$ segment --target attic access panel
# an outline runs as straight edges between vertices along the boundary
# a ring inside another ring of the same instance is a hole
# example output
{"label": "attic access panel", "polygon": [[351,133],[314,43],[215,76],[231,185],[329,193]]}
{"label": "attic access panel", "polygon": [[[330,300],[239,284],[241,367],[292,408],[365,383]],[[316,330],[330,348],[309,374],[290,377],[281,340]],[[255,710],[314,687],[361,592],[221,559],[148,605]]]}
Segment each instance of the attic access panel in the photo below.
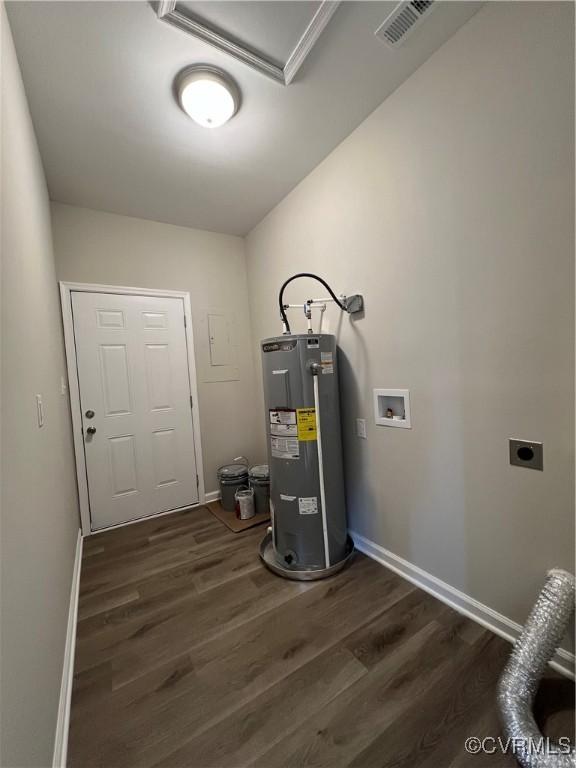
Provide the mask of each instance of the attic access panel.
{"label": "attic access panel", "polygon": [[290,84],[336,10],[340,0],[300,0],[296,2],[266,3],[250,0],[215,3],[190,0],[161,0],[156,7],[158,18],[222,51],[283,85]]}

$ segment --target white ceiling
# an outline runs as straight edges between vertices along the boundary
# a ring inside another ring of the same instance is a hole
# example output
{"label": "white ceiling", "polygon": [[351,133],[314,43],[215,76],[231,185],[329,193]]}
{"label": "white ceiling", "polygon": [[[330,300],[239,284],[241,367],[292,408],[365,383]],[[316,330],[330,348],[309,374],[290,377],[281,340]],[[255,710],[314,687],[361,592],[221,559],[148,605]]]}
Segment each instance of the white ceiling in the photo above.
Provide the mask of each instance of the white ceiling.
{"label": "white ceiling", "polygon": [[[52,199],[74,205],[231,234],[245,234],[432,53],[480,8],[478,2],[438,2],[432,13],[399,49],[392,50],[373,35],[396,2],[342,2],[290,86],[283,86],[178,29],[158,20],[152,7],[147,2],[8,2],[8,11]],[[187,2],[192,11],[274,58],[284,59],[319,3],[236,2]],[[236,79],[242,93],[242,110],[226,125],[213,131],[196,126],[179,108],[173,97],[173,79],[182,68],[199,61],[223,68]]]}

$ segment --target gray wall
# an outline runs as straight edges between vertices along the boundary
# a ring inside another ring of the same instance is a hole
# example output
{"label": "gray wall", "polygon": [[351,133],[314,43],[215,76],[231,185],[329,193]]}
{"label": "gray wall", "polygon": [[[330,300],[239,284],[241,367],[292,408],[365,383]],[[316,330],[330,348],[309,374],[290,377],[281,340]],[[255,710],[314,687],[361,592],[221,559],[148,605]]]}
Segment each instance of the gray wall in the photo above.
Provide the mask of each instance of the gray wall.
{"label": "gray wall", "polygon": [[[1,250],[2,258],[1,328],[2,332],[1,425],[1,731],[0,764],[4,766],[46,766],[51,764],[59,698],[73,565],[79,524],[68,400],[61,393],[61,378],[65,370],[58,292],[54,267],[48,198],[43,171],[3,5],[0,9],[2,33],[2,222]],[[40,430],[37,425],[35,394],[44,396],[45,424]]]}
{"label": "gray wall", "polygon": [[[53,203],[52,213],[58,280],[190,291],[193,319],[205,484],[207,492],[217,490],[216,469],[239,454],[255,459],[258,443],[254,428],[257,413],[254,393],[256,378],[250,338],[250,323],[244,244],[241,238]],[[238,380],[210,382],[208,331],[206,316],[211,309],[233,314]]]}
{"label": "gray wall", "polygon": [[[574,308],[573,304],[574,116],[573,6],[568,3],[489,3],[419,69],[252,231],[247,241],[254,342],[278,332],[277,291],[284,278],[299,270],[316,271],[338,291],[362,291],[366,301],[365,319],[354,321],[330,311],[331,330],[337,332],[342,351],[342,396],[350,525],[355,531],[518,622],[523,622],[549,567],[558,566],[574,571]],[[412,431],[375,426],[373,416],[373,387],[409,388],[412,400]],[[545,472],[509,467],[506,440],[511,436],[545,441]],[[289,287],[285,299],[294,301],[325,293],[321,287],[302,282]],[[354,418],[367,418],[368,440],[354,436]],[[293,329],[305,329],[299,314]]]}

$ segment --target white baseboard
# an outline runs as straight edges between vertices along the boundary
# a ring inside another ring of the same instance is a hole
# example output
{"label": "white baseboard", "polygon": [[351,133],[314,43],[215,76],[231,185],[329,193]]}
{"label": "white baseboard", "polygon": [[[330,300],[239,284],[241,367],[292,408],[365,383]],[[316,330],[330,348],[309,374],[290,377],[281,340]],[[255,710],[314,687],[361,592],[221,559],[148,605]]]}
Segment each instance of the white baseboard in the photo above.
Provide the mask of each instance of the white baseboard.
{"label": "white baseboard", "polygon": [[52,764],[53,768],[65,768],[66,764],[67,754],[71,699],[73,680],[79,591],[83,541],[81,530],[79,530],[77,541],[71,589],[64,658],[57,721]]}
{"label": "white baseboard", "polygon": [[209,503],[217,500],[220,499],[221,495],[219,490],[215,491],[209,492],[205,494],[205,503]]}
{"label": "white baseboard", "polygon": [[[464,615],[512,643],[518,638],[522,630],[521,625],[478,601],[415,565],[355,532],[350,531],[356,547],[360,551],[401,576]],[[575,655],[559,648],[550,665],[565,676],[574,679]]]}

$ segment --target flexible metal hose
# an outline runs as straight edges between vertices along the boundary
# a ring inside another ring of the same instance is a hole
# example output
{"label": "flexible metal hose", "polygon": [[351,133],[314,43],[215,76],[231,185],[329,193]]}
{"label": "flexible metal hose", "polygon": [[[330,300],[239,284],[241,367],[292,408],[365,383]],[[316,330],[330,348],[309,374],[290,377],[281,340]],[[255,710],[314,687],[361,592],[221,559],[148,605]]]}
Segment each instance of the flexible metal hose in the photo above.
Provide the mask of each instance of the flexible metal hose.
{"label": "flexible metal hose", "polygon": [[516,758],[524,768],[576,768],[576,750],[565,751],[555,744],[553,749],[543,749],[538,746],[546,742],[535,721],[532,711],[535,695],[548,663],[552,658],[562,639],[574,610],[575,592],[575,579],[573,575],[563,570],[556,569],[549,572],[547,580],[515,646],[498,684],[498,702],[503,727]]}

